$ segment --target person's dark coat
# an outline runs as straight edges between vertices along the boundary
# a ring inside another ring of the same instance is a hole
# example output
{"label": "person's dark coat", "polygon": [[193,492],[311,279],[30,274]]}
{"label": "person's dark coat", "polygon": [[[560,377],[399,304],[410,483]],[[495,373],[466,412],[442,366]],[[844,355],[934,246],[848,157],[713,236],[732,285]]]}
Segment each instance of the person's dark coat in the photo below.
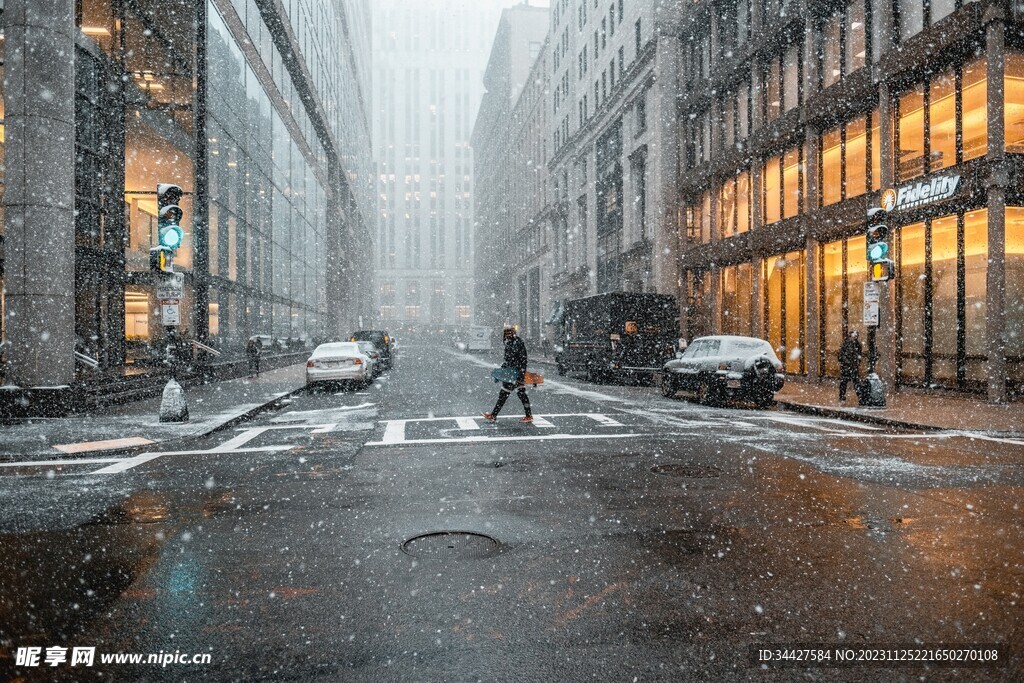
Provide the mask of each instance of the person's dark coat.
{"label": "person's dark coat", "polygon": [[842,344],[839,353],[839,360],[841,372],[844,376],[858,376],[860,369],[860,362],[863,355],[863,348],[859,340],[852,337],[847,337]]}
{"label": "person's dark coat", "polygon": [[503,368],[512,368],[517,370],[521,376],[527,371],[527,350],[524,342],[519,337],[515,336],[505,341],[504,352]]}

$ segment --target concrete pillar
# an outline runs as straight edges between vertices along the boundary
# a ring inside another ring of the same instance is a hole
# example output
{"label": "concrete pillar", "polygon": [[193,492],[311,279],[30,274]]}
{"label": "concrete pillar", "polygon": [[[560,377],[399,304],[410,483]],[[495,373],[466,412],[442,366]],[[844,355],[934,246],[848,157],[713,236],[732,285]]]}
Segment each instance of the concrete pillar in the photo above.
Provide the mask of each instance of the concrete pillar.
{"label": "concrete pillar", "polygon": [[[877,373],[890,390],[896,389],[896,370],[897,364],[895,338],[895,283],[891,281],[880,285],[880,323],[876,336],[878,358]],[[894,187],[895,159],[892,97],[888,85],[884,82],[879,85],[879,108],[880,160],[881,165],[880,182],[883,189]],[[897,276],[899,271],[897,264]]]}
{"label": "concrete pillar", "polygon": [[5,197],[5,239],[6,335],[10,344],[7,382],[27,387],[67,385],[74,381],[75,279],[74,196],[75,169],[74,128],[75,102],[74,41],[74,0],[7,0],[2,16],[6,47],[4,86],[6,144]]}
{"label": "concrete pillar", "polygon": [[1006,190],[1009,184],[1009,169],[1005,167],[1004,79],[1005,61],[1005,27],[1002,17],[987,14],[985,18],[990,20],[986,27],[987,85],[987,118],[988,122],[987,159],[993,167],[987,182],[988,236],[988,267],[986,273],[987,396],[990,403],[1003,403],[1007,401],[1007,373],[1005,333],[1006,299],[1005,244],[1005,216]]}
{"label": "concrete pillar", "polygon": [[819,206],[818,169],[818,147],[819,131],[813,126],[807,126],[805,134],[805,159],[806,195],[803,200],[804,209],[801,215],[807,237],[805,243],[805,306],[806,340],[804,350],[808,380],[812,382],[820,382],[820,317],[818,293],[818,242],[810,236],[810,231],[806,228],[810,223],[808,216]]}

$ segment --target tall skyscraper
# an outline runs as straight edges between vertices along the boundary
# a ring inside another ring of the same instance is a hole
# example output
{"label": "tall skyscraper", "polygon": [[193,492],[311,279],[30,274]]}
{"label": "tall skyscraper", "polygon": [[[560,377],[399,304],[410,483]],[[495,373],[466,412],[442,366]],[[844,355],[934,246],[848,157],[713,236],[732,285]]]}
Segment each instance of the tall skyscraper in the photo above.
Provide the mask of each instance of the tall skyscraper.
{"label": "tall skyscraper", "polygon": [[378,312],[383,325],[436,328],[472,322],[473,163],[470,136],[484,90],[483,75],[502,8],[516,3],[506,0],[382,0],[373,3],[372,35],[373,75],[373,140],[378,182],[378,233],[376,243]]}

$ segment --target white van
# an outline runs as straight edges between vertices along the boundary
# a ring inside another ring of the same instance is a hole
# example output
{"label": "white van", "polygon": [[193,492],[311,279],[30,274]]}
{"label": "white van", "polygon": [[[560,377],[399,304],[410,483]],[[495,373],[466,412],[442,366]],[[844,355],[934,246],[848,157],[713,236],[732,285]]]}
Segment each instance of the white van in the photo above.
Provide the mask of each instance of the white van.
{"label": "white van", "polygon": [[478,325],[471,325],[466,340],[468,351],[487,351],[491,350],[491,335],[492,331],[490,327]]}

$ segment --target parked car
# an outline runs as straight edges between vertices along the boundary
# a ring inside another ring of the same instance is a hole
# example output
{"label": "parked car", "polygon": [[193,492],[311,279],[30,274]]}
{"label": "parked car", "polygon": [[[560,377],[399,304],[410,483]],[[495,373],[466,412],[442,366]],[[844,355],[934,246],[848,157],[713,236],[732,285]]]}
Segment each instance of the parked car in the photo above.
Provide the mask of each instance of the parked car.
{"label": "parked car", "polygon": [[769,342],[758,338],[738,336],[711,336],[696,339],[675,359],[665,363],[661,378],[661,385],[664,395],[670,397],[682,390],[695,392],[700,403],[713,404],[728,399],[750,400],[760,407],[766,407],[774,403],[774,395],[784,384],[783,366]]}
{"label": "parked car", "polygon": [[386,331],[374,330],[359,330],[350,335],[350,342],[367,341],[371,342],[381,351],[382,365],[383,369],[387,370],[391,368],[393,364],[394,358],[390,335]]}
{"label": "parked car", "polygon": [[306,368],[306,386],[310,387],[323,382],[349,382],[364,385],[372,381],[372,359],[364,354],[356,342],[333,342],[319,345],[313,352],[307,361]]}
{"label": "parked car", "polygon": [[362,353],[370,358],[372,368],[371,377],[375,378],[379,376],[383,373],[382,356],[381,352],[372,342],[366,341],[358,341],[356,343]]}

